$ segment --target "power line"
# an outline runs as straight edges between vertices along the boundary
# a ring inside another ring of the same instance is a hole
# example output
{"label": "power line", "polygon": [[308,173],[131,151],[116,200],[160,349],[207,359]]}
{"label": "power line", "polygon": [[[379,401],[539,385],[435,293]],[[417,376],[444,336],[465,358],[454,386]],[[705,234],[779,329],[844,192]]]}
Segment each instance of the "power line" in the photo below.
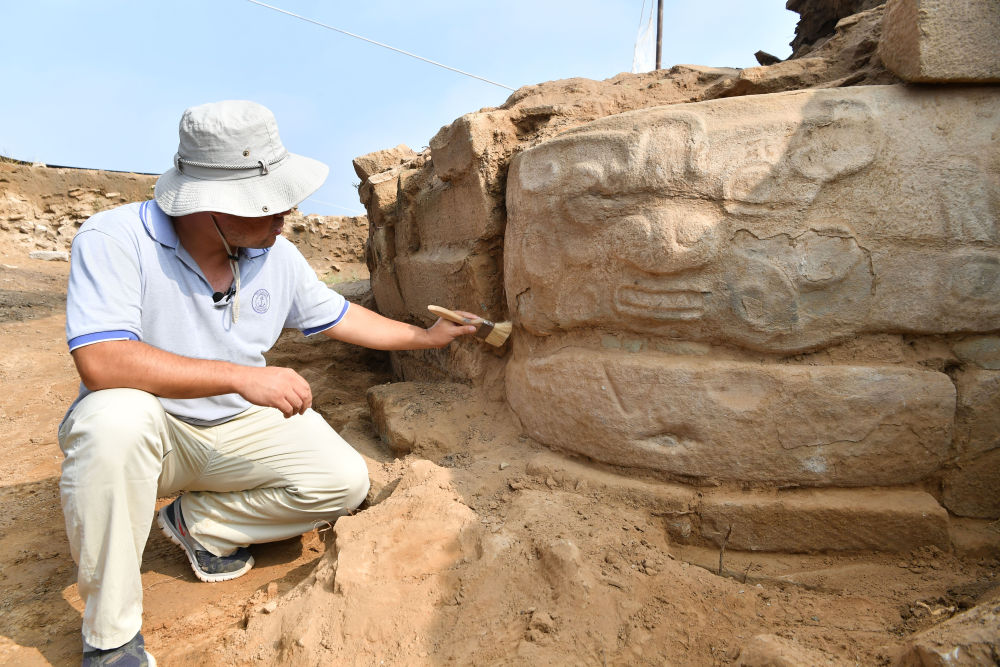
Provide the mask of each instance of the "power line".
{"label": "power line", "polygon": [[400,49],[317,21],[256,0],[246,0],[252,3],[299,19],[376,45],[414,58],[445,69],[486,82],[499,87],[514,91],[515,89],[510,87],[470,73],[443,64]]}
{"label": "power line", "polygon": [[329,202],[318,199],[310,196],[303,201],[311,201],[333,207],[352,212],[353,216],[365,215],[365,213],[356,211],[358,209],[353,209]]}

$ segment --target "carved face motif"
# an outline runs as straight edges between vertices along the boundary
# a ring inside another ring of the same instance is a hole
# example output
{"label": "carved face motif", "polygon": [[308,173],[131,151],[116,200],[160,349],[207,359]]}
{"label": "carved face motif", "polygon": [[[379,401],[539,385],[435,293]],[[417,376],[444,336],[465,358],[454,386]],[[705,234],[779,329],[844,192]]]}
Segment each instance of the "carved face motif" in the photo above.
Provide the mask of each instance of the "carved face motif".
{"label": "carved face motif", "polygon": [[[516,169],[519,190],[511,205],[515,219],[523,209],[528,222],[521,233],[512,234],[511,256],[530,279],[531,289],[521,293],[518,303],[527,325],[541,331],[596,325],[640,333],[699,339],[718,337],[759,346],[773,339],[799,336],[807,344],[830,333],[827,321],[810,328],[812,322],[858,306],[870,292],[871,277],[867,258],[847,228],[834,224],[764,237],[741,228],[740,213],[757,217],[776,205],[783,211],[815,197],[823,180],[857,168],[872,155],[858,151],[832,154],[838,165],[822,167],[808,147],[827,137],[822,127],[808,129],[812,140],[787,138],[788,133],[772,133],[782,139],[748,142],[747,155],[734,166],[714,164],[703,120],[687,112],[663,111],[654,123],[624,131],[572,132],[540,148]],[[776,179],[792,182],[787,200],[775,201],[763,196],[777,188]],[[807,163],[816,179],[804,179],[801,163]],[[730,204],[730,198],[739,196],[746,213]],[[837,134],[849,119],[830,125]],[[741,178],[741,188],[730,187],[735,177]],[[783,150],[794,155],[782,161]]]}
{"label": "carved face motif", "polygon": [[613,296],[614,308],[619,315],[640,320],[688,320],[703,317],[710,286],[702,279],[683,279],[682,274],[695,272],[715,261],[722,237],[722,217],[709,211],[699,211],[695,208],[664,206],[615,222],[608,231],[612,241],[610,254],[613,261],[621,263],[622,274]]}

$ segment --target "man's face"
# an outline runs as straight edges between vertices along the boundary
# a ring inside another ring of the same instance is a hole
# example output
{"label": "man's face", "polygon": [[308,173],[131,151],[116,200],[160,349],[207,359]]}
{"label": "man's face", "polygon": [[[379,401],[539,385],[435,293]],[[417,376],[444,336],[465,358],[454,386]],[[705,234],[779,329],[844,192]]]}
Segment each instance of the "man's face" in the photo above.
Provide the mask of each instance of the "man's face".
{"label": "man's face", "polygon": [[285,217],[291,211],[284,211],[276,214],[259,217],[244,217],[231,214],[219,213],[212,214],[221,231],[231,247],[254,248],[270,248],[282,231]]}

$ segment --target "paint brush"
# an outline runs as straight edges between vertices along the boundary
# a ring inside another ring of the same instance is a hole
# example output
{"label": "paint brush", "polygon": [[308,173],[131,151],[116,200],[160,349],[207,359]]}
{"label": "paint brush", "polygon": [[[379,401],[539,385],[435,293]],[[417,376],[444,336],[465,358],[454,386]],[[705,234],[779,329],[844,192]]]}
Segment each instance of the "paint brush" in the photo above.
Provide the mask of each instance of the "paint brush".
{"label": "paint brush", "polygon": [[502,346],[512,332],[512,322],[501,322],[495,323],[482,317],[468,318],[448,309],[434,305],[429,305],[428,310],[438,316],[458,324],[473,325],[477,327],[475,336],[488,344],[497,347]]}

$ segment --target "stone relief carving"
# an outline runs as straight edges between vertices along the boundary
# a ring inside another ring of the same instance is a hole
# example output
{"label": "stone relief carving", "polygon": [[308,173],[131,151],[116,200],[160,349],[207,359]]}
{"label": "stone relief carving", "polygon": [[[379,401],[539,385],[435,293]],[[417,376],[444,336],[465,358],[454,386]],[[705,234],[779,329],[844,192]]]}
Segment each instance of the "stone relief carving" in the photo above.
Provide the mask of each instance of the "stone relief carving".
{"label": "stone relief carving", "polygon": [[[529,332],[540,336],[581,327],[604,326],[639,333],[743,346],[767,352],[790,353],[816,348],[859,333],[899,330],[935,333],[998,328],[1000,311],[988,306],[1000,293],[993,250],[999,189],[996,167],[975,167],[975,157],[928,156],[928,146],[915,150],[897,133],[888,140],[883,124],[897,132],[912,123],[933,123],[931,105],[908,108],[893,86],[770,96],[769,105],[741,100],[738,110],[729,100],[622,114],[579,128],[525,152],[514,161],[509,197],[510,218],[505,252],[509,305]],[[921,254],[921,267],[936,278],[918,317],[895,285],[916,259]],[[922,190],[901,188],[931,158],[941,161],[943,170]],[[905,221],[913,196],[924,201],[919,206],[942,213],[925,225],[919,220],[908,235]],[[572,290],[566,290],[566,275],[578,276]],[[962,320],[962,309],[970,310],[971,319]],[[942,140],[940,149],[955,152]]]}
{"label": "stone relief carving", "polygon": [[[1000,250],[996,233],[1000,180],[996,127],[1000,119],[997,91],[985,88],[945,94],[875,86],[760,96],[625,113],[579,127],[524,152],[513,161],[508,182],[508,225],[505,243],[505,284],[509,309],[522,331],[506,373],[507,398],[534,438],[609,463],[650,469],[687,478],[846,486],[916,482],[946,465],[955,429],[956,385],[938,370],[867,360],[853,365],[789,363],[791,355],[821,351],[859,336],[988,334],[1000,330]],[[635,343],[608,350],[607,337],[632,337]]]}
{"label": "stone relief carving", "polygon": [[534,437],[600,461],[697,478],[846,486],[897,484],[918,481],[945,461],[952,439],[955,389],[946,375],[925,370],[869,366],[799,366],[710,360],[655,353],[634,354],[570,348],[549,355],[515,360],[508,369],[508,399]]}

